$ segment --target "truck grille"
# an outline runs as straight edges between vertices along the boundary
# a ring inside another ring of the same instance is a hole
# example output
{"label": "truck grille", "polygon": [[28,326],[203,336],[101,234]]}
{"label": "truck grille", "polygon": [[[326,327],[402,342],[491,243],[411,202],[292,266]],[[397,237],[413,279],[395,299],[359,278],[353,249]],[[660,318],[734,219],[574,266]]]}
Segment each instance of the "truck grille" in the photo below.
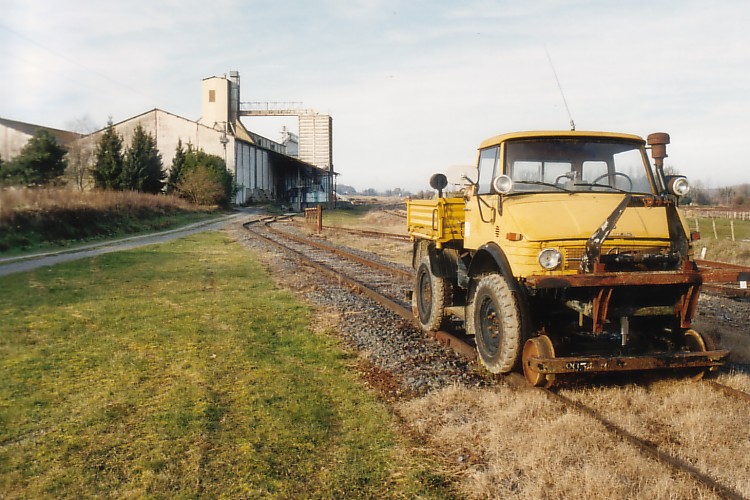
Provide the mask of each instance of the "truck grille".
{"label": "truck grille", "polygon": [[[651,247],[605,247],[601,251],[601,255],[625,253],[638,254],[658,254],[668,250],[667,248]],[[581,261],[585,252],[585,248],[580,247],[578,248],[567,248],[563,249],[564,265],[564,270],[575,270],[579,269]]]}

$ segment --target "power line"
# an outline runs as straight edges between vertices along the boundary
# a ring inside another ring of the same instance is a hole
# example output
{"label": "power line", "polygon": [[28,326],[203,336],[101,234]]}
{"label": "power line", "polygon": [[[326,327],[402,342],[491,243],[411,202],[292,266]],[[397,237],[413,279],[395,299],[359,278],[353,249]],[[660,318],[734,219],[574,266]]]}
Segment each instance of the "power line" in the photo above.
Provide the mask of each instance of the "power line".
{"label": "power line", "polygon": [[137,89],[109,76],[94,68],[88,66],[33,39],[13,29],[0,22],[0,27],[9,33],[47,52],[96,76],[108,82],[134,93],[151,100],[155,100],[152,96],[148,95]]}

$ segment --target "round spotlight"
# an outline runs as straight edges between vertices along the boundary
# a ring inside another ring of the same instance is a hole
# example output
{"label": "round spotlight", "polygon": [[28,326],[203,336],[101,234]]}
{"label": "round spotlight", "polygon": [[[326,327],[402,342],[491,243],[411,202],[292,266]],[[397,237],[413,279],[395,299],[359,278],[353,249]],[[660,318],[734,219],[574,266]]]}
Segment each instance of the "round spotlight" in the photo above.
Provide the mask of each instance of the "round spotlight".
{"label": "round spotlight", "polygon": [[682,176],[676,176],[669,180],[668,188],[671,193],[677,196],[684,196],[688,194],[690,190],[690,185],[686,177]]}
{"label": "round spotlight", "polygon": [[502,194],[508,194],[512,190],[513,186],[513,181],[509,176],[505,175],[501,175],[494,178],[492,182],[492,186],[495,192]]}
{"label": "round spotlight", "polygon": [[562,262],[562,256],[559,250],[552,248],[546,248],[540,252],[538,257],[538,261],[542,268],[548,271],[551,271],[559,267]]}

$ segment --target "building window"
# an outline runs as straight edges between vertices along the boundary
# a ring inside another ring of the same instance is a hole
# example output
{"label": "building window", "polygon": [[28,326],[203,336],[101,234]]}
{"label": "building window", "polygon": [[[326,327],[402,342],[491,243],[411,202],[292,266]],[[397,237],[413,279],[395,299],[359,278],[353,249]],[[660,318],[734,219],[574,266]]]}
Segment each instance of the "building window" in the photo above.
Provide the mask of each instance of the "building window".
{"label": "building window", "polygon": [[209,102],[213,103],[214,101],[215,103],[215,90],[209,90]]}

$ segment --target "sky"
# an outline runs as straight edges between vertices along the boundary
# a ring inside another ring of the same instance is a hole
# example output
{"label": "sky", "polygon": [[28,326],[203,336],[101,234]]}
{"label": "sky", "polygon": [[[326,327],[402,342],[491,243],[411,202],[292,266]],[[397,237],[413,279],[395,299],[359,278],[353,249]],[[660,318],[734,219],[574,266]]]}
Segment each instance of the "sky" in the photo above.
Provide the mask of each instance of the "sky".
{"label": "sky", "polygon": [[[707,188],[750,182],[750,165],[745,155],[750,131],[750,3],[745,0],[653,0],[647,1],[511,0],[415,1],[393,0],[163,0],[108,2],[97,0],[0,0],[0,117],[63,129],[75,129],[85,123],[102,128],[110,117],[116,123],[156,107],[196,121],[201,115],[201,79],[239,71],[242,101],[293,101],[334,117],[333,160],[339,183],[358,188],[427,190],[430,175],[458,165],[476,164],[476,150],[481,140],[503,133],[524,130],[569,129],[571,116],[577,129],[625,132],[644,136],[657,131],[671,134],[666,164]],[[282,123],[296,130],[296,119],[242,119],[249,129],[277,141]]]}

